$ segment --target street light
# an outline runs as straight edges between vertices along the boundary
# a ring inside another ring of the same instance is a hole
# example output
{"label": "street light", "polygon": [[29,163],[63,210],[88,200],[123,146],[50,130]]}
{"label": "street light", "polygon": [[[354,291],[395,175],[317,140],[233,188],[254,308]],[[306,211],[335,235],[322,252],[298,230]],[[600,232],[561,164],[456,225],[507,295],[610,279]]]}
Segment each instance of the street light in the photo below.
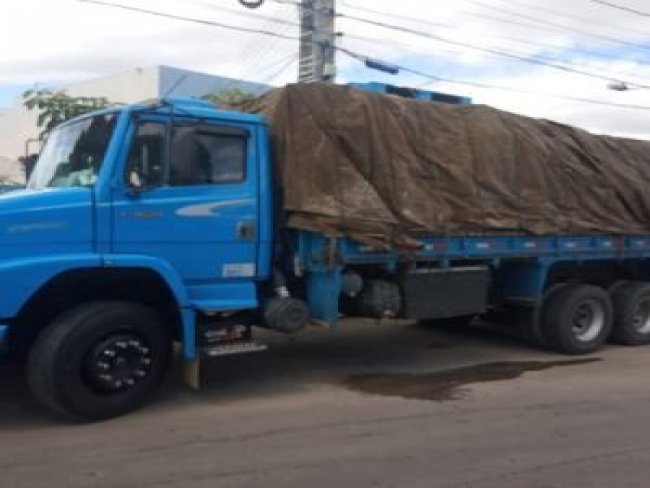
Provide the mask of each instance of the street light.
{"label": "street light", "polygon": [[614,91],[623,92],[634,90],[644,89],[648,89],[650,87],[643,86],[639,86],[629,85],[628,83],[624,82],[617,81],[613,81],[607,85],[607,88]]}

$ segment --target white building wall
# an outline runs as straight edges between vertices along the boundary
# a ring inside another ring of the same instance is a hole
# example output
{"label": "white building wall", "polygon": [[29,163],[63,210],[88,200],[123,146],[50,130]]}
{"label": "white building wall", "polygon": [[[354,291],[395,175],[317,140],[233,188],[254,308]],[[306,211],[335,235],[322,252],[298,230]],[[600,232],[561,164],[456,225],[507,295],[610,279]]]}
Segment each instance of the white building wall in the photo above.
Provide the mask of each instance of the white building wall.
{"label": "white building wall", "polygon": [[72,96],[106,97],[110,102],[125,104],[133,103],[156,97],[159,89],[159,67],[148,67],[146,68],[137,68],[128,72],[118,74],[100,78],[74,83],[64,88]]}
{"label": "white building wall", "polygon": [[[38,131],[36,128],[36,115],[27,111],[21,106],[21,102],[17,101],[15,107],[7,110],[0,114],[0,180],[8,180],[14,182],[21,183],[25,180],[23,168],[17,161],[19,157],[24,155],[26,142],[30,139],[38,137]],[[39,145],[31,145],[32,150]]]}

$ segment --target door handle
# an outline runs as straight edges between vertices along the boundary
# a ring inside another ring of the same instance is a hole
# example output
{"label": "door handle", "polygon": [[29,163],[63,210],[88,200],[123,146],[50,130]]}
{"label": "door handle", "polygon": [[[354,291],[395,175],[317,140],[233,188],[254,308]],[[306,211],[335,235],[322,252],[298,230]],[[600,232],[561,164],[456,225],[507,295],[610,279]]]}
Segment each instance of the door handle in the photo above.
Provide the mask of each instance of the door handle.
{"label": "door handle", "polygon": [[239,239],[244,240],[254,240],[256,236],[256,222],[252,221],[239,221],[236,226],[236,234]]}

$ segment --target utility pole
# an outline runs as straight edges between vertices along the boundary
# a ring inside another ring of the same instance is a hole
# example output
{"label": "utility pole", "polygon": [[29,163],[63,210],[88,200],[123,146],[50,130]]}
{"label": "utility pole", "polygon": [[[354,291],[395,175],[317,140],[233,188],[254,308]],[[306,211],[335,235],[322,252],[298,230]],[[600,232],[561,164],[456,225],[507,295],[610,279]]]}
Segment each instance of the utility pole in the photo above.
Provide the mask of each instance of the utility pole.
{"label": "utility pole", "polygon": [[336,40],[335,21],[336,17],[335,0],[301,0],[299,8],[300,23],[299,74],[298,79],[299,83],[322,82],[334,83],[336,76],[336,53],[335,44]]}

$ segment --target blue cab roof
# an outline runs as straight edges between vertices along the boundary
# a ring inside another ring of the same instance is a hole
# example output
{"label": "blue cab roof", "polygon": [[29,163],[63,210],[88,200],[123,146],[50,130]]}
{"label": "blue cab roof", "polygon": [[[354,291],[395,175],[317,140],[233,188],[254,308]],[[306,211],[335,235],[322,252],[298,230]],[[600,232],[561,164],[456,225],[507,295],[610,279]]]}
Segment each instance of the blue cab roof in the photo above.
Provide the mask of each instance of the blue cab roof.
{"label": "blue cab roof", "polygon": [[243,123],[262,124],[266,124],[266,119],[261,115],[235,111],[219,109],[215,104],[207,101],[195,98],[168,98],[152,102],[161,104],[161,112],[175,110],[181,114],[192,115],[198,117],[207,117]]}
{"label": "blue cab roof", "polygon": [[85,114],[70,120],[60,126],[64,126],[86,118],[86,117],[124,111],[133,112],[148,111],[160,113],[173,113],[179,116],[190,116],[198,118],[203,118],[216,119],[238,123],[259,124],[266,124],[266,119],[261,115],[219,109],[216,105],[208,101],[192,98],[167,98],[163,99],[155,99],[128,105],[121,105],[95,111]]}

